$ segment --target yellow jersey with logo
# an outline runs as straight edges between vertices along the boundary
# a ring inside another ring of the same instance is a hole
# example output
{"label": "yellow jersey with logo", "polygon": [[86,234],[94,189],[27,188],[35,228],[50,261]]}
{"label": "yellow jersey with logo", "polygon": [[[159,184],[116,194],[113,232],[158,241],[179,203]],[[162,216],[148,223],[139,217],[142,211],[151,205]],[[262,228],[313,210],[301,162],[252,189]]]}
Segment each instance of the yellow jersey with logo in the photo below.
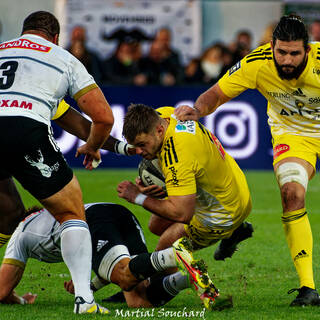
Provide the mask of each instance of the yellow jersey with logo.
{"label": "yellow jersey with logo", "polygon": [[309,43],[311,49],[308,55],[306,67],[298,79],[284,80],[279,77],[274,61],[273,53],[270,44],[263,45],[254,50],[235,65],[218,81],[219,85],[224,94],[231,98],[235,97],[247,89],[257,89],[268,101],[268,122],[271,128],[271,133],[277,135],[287,133],[312,137],[320,137],[320,42]]}
{"label": "yellow jersey with logo", "polygon": [[180,121],[175,118],[174,113],[174,108],[170,107],[163,107],[156,110],[160,116],[168,119],[169,123],[165,136],[162,147],[157,156],[161,165],[161,168],[165,177],[166,188],[169,196],[181,196],[185,195],[196,194],[196,210],[194,218],[203,226],[210,228],[217,226],[224,228],[229,228],[238,222],[244,214],[249,214],[246,211],[251,202],[249,190],[245,177],[243,173],[233,158],[225,152],[218,139],[205,128],[201,123],[193,121]]}

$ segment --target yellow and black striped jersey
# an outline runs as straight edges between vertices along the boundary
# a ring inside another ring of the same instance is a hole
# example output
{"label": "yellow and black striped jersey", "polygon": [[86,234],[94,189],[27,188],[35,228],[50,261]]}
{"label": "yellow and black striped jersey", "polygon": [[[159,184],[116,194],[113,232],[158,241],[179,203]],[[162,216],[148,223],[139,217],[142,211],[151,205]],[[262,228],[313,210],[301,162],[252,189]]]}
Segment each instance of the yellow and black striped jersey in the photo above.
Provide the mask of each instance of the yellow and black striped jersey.
{"label": "yellow and black striped jersey", "polygon": [[268,101],[268,122],[271,128],[272,134],[279,134],[288,133],[313,137],[320,137],[320,42],[309,43],[311,49],[308,55],[307,63],[303,72],[298,79],[284,80],[279,77],[274,61],[273,54],[270,44],[260,46],[245,57],[229,70],[218,82],[221,89],[231,99],[247,89],[257,89]]}
{"label": "yellow and black striped jersey", "polygon": [[250,196],[246,180],[243,173],[238,166],[232,157],[226,153],[218,139],[205,128],[201,123],[193,121],[180,121],[175,119],[173,107],[164,107],[157,110],[161,117],[169,119],[169,123],[165,136],[162,147],[157,156],[160,162],[163,173],[165,177],[166,188],[169,196],[178,196],[196,194],[197,196],[195,217],[205,226],[219,225],[228,227],[228,223],[234,223],[238,218],[243,209],[247,207],[250,200]]}

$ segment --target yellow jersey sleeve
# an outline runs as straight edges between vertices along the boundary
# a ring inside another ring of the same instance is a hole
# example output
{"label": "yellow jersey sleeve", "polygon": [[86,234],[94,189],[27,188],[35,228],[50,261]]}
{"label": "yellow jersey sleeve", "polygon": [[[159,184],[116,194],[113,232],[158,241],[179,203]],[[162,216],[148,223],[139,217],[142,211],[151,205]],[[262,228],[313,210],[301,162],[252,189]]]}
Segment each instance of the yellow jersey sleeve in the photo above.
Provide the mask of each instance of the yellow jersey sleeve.
{"label": "yellow jersey sleeve", "polygon": [[64,101],[66,100],[62,100],[59,104],[57,110],[55,114],[52,118],[51,120],[55,120],[61,117],[70,107],[70,105],[69,104]]}
{"label": "yellow jersey sleeve", "polygon": [[247,89],[257,89],[257,75],[261,67],[270,60],[272,59],[272,53],[271,48],[269,44],[259,47],[246,56],[227,71],[223,77],[218,81],[219,86],[225,95],[230,98],[234,98]]}

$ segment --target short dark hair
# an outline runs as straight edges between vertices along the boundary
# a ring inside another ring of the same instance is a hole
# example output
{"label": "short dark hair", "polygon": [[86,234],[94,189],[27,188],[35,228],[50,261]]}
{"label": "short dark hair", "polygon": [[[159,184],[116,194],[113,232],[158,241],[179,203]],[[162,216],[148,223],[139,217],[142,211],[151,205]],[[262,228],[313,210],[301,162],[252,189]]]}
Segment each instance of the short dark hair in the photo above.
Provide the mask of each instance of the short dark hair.
{"label": "short dark hair", "polygon": [[152,131],[160,120],[159,114],[152,107],[142,104],[131,104],[129,107],[124,119],[123,130],[123,135],[130,144],[135,140],[138,135],[143,133],[148,134]]}
{"label": "short dark hair", "polygon": [[300,16],[293,14],[282,16],[279,22],[275,28],[273,32],[273,42],[275,43],[277,39],[283,41],[292,41],[303,40],[304,46],[306,50],[308,46],[309,38],[308,31]]}
{"label": "short dark hair", "polygon": [[59,23],[57,19],[54,15],[49,12],[43,11],[32,12],[29,16],[26,17],[24,21],[22,30],[22,34],[26,31],[31,30],[35,30],[40,31],[44,33],[48,36],[53,37],[57,34],[59,35],[60,33],[60,27]]}

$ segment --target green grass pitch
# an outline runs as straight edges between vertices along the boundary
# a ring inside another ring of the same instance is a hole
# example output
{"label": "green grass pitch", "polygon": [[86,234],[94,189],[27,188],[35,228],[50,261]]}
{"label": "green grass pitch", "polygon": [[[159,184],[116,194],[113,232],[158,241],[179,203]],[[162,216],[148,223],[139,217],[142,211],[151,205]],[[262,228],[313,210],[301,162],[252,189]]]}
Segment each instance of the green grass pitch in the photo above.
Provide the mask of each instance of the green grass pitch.
{"label": "green grass pitch", "polygon": [[[125,304],[112,304],[106,305],[111,311],[110,319],[238,319],[320,319],[320,309],[316,307],[296,308],[290,308],[289,304],[294,298],[296,293],[287,296],[287,290],[299,286],[298,279],[287,248],[281,222],[281,206],[279,193],[273,173],[269,171],[247,171],[246,174],[251,191],[253,202],[253,210],[248,219],[253,225],[255,230],[254,236],[240,245],[240,250],[234,254],[233,259],[228,259],[224,262],[213,260],[214,246],[197,252],[194,256],[204,258],[209,266],[209,272],[214,282],[223,294],[232,294],[234,303],[234,308],[228,310],[212,312],[207,311],[193,317],[194,312],[203,310],[198,299],[190,289],[184,291],[163,308],[152,310],[140,309],[141,313],[128,315]],[[69,279],[68,271],[63,263],[55,264],[46,264],[30,259],[27,266],[23,279],[16,291],[20,294],[27,292],[37,293],[38,297],[35,304],[24,306],[16,305],[12,306],[0,305],[0,320],[32,319],[33,320],[76,319],[80,317],[73,314],[73,297],[64,291],[63,282]],[[137,174],[136,170],[98,170],[91,172],[83,170],[75,170],[83,191],[84,202],[115,202],[125,205],[135,213],[144,228],[149,250],[153,250],[157,241],[157,237],[151,234],[147,228],[149,213],[140,207],[128,204],[117,197],[116,188],[117,183],[123,180],[133,180]],[[316,285],[320,284],[319,255],[320,213],[319,206],[320,183],[317,175],[309,184],[307,200],[307,207],[313,232],[314,240],[313,260]],[[95,294],[97,302],[119,290],[115,285],[110,285]],[[26,207],[36,203],[23,189],[21,193]],[[189,316],[182,315],[174,312],[183,311],[189,312]],[[94,315],[83,317],[96,319],[102,316]],[[4,247],[0,251],[0,259],[3,255]]]}

